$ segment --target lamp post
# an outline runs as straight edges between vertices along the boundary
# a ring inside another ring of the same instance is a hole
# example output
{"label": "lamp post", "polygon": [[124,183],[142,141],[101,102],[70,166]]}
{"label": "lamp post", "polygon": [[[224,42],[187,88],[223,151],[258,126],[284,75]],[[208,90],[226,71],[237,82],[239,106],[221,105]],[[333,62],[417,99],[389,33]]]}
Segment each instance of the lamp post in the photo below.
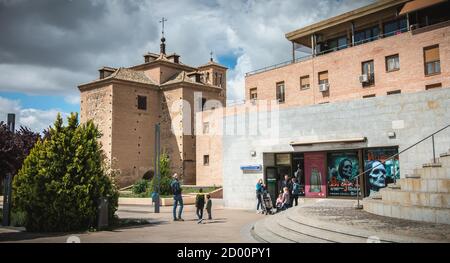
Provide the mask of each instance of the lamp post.
{"label": "lamp post", "polygon": [[154,171],[155,182],[153,192],[154,190],[153,195],[152,197],[155,204],[155,208],[154,212],[159,214],[160,210],[160,196],[159,198],[160,190],[160,124],[156,124],[155,127],[155,173]]}
{"label": "lamp post", "polygon": [[[2,225],[5,226],[9,226],[10,224],[10,214],[12,191],[12,175],[11,173],[7,173],[5,177],[4,186],[3,210],[3,214]],[[7,118],[8,130],[13,133],[14,133],[15,129],[15,114],[11,113],[10,112],[7,116]]]}

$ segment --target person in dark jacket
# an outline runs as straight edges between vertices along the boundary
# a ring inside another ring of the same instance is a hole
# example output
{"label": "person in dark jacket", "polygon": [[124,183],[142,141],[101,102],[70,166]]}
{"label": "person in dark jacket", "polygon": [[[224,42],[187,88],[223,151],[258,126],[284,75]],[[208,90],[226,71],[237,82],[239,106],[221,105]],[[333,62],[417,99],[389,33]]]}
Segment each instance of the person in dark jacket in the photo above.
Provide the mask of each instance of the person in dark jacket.
{"label": "person in dark jacket", "polygon": [[260,213],[260,208],[262,208],[262,199],[261,195],[263,191],[263,183],[262,179],[259,179],[256,185],[256,190],[257,208],[257,213]]}
{"label": "person in dark jacket", "polygon": [[203,220],[203,211],[205,203],[205,199],[204,194],[202,194],[203,191],[201,187],[199,190],[199,192],[196,196],[195,207],[196,205],[196,213],[198,217],[198,223],[201,223]]}
{"label": "person in dark jacket", "polygon": [[207,194],[206,199],[207,197],[206,210],[208,214],[208,220],[212,220],[212,202],[211,197],[212,196],[208,195]]}
{"label": "person in dark jacket", "polygon": [[286,175],[285,174],[284,179],[281,183],[281,187],[280,191],[284,191],[284,187],[287,187],[289,191],[292,191],[292,181],[288,175]]}
{"label": "person in dark jacket", "polygon": [[295,206],[299,205],[298,204],[298,199],[301,191],[300,184],[298,183],[296,178],[292,178],[292,183],[293,187],[292,188],[292,196],[291,205],[292,207],[295,200]]}
{"label": "person in dark jacket", "polygon": [[[171,187],[173,195],[174,202],[173,207],[173,220],[176,221],[185,221],[181,217],[183,209],[183,208],[182,190],[179,181],[177,172],[173,175],[173,179],[171,183]],[[178,218],[176,215],[176,210],[179,203],[180,208],[178,212]]]}

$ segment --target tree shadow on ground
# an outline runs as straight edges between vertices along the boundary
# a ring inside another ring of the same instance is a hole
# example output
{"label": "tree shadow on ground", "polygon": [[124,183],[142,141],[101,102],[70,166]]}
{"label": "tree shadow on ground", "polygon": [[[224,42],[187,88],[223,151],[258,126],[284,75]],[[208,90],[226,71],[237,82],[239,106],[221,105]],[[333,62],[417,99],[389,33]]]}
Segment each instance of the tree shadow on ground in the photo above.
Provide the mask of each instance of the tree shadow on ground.
{"label": "tree shadow on ground", "polygon": [[69,232],[59,233],[36,233],[21,231],[17,231],[19,232],[12,232],[0,233],[0,242],[8,242],[21,241],[25,241],[29,240],[30,241],[35,239],[44,238],[61,237],[65,236],[86,234],[88,232],[73,232],[67,233]]}
{"label": "tree shadow on ground", "polygon": [[42,233],[28,232],[23,228],[20,229],[16,228],[13,229],[14,232],[6,232],[0,233],[0,242],[28,241],[43,238],[52,238],[68,236],[77,235],[83,235],[91,233],[106,232],[121,232],[122,230],[139,228],[150,227],[167,224],[167,222],[162,220],[142,219],[133,219],[129,218],[125,220],[121,219],[113,225],[103,229],[94,231],[65,232],[47,233]]}

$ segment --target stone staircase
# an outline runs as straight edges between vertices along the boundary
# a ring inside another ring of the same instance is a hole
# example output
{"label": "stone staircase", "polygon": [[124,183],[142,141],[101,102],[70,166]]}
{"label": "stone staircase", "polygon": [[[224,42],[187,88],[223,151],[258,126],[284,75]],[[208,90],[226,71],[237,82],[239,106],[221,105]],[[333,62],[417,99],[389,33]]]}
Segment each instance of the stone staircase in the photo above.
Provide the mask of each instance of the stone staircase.
{"label": "stone staircase", "polygon": [[363,206],[365,211],[378,215],[403,219],[444,224],[450,224],[450,149],[447,153],[441,154],[438,159],[437,163],[425,164],[420,168],[415,169],[413,174],[407,175],[403,178],[398,180],[396,184],[391,184],[387,187],[381,190],[377,196],[365,198],[363,201]]}
{"label": "stone staircase", "polygon": [[419,242],[423,243],[436,242],[450,242],[450,225],[438,225],[377,216],[359,209],[355,209],[356,201],[352,200],[324,199],[302,199],[300,205],[274,215],[268,215],[254,224],[251,230],[251,235],[256,241],[264,243],[382,243],[402,243]]}

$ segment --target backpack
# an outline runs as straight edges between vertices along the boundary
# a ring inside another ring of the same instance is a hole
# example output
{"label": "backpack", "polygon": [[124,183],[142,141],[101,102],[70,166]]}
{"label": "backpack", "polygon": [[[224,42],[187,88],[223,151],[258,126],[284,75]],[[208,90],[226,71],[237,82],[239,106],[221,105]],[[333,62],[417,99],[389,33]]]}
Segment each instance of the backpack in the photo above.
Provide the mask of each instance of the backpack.
{"label": "backpack", "polygon": [[204,207],[205,202],[204,195],[202,194],[198,194],[196,197],[196,207],[200,208]]}
{"label": "backpack", "polygon": [[298,183],[294,183],[293,186],[293,194],[295,195],[299,195],[300,193],[300,185]]}
{"label": "backpack", "polygon": [[178,181],[174,180],[171,185],[173,195],[177,195],[181,194],[181,191],[180,186]]}

